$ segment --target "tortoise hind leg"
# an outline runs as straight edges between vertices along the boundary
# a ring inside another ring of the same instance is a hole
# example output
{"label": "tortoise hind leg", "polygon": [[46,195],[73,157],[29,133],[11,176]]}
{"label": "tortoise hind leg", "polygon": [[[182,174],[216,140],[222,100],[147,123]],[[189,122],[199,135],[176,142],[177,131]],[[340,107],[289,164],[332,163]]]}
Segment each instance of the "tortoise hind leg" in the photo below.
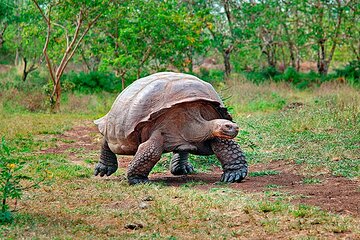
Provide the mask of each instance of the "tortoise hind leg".
{"label": "tortoise hind leg", "polygon": [[170,170],[173,175],[185,175],[194,172],[194,168],[193,167],[188,161],[188,157],[189,153],[187,152],[174,152],[173,156],[170,163]]}
{"label": "tortoise hind leg", "polygon": [[104,141],[101,150],[99,163],[96,165],[94,173],[96,177],[99,173],[102,178],[105,174],[108,176],[109,176],[117,170],[118,166],[118,164],[116,156],[110,149],[106,140],[104,138]]}
{"label": "tortoise hind leg", "polygon": [[221,181],[226,182],[239,182],[245,178],[248,172],[248,165],[245,159],[245,157],[240,147],[234,140],[230,139],[224,139],[216,138],[211,142],[211,146],[215,154],[220,161],[222,165],[224,173],[222,174]]}
{"label": "tortoise hind leg", "polygon": [[149,181],[148,176],[151,170],[158,161],[160,160],[163,149],[163,139],[160,133],[153,133],[149,140],[139,145],[138,149],[135,155],[128,168],[127,174],[127,178],[130,185],[138,184],[141,183],[145,183]]}

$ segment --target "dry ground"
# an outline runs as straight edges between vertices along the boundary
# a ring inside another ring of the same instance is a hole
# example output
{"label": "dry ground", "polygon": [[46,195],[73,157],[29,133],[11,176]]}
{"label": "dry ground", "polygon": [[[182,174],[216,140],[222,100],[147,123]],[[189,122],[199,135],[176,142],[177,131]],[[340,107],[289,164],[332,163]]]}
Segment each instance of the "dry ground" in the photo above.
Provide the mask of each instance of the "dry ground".
{"label": "dry ground", "polygon": [[[291,161],[279,160],[281,161],[274,161],[268,164],[256,164],[250,166],[250,171],[274,170],[280,174],[264,176],[247,177],[243,182],[229,185],[229,187],[250,193],[267,191],[273,186],[280,192],[290,194],[295,196],[293,200],[294,203],[301,203],[320,207],[321,209],[340,214],[348,214],[356,217],[360,217],[360,185],[358,180],[352,180],[342,177],[336,177],[329,174],[325,174],[321,175],[319,183],[313,184],[307,184],[303,182],[305,178]],[[77,126],[66,132],[55,137],[63,141],[57,142],[57,147],[43,150],[44,153],[66,153],[72,161],[77,164],[83,164],[83,160],[75,149],[80,149],[91,152],[95,155],[100,146],[101,137],[96,128],[91,122],[87,122],[80,126]],[[221,169],[214,167],[211,172],[194,174],[187,176],[174,176],[169,173],[154,173],[150,175],[150,180],[172,186],[180,186],[187,183],[192,183],[196,189],[209,189],[216,186],[221,175]],[[126,168],[132,157],[118,157],[120,168]]]}

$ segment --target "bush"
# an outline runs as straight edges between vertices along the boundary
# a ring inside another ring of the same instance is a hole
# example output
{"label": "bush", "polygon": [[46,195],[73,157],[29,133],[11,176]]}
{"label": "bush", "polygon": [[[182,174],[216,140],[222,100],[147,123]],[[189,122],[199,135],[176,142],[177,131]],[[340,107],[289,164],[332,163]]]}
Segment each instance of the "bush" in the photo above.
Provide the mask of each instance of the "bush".
{"label": "bush", "polygon": [[268,67],[264,69],[263,70],[250,72],[245,72],[245,74],[246,78],[253,82],[258,84],[270,79],[275,79],[273,78],[280,74],[275,67]]}
{"label": "bush", "polygon": [[342,69],[336,69],[336,76],[339,77],[345,77],[346,81],[351,84],[359,84],[360,82],[360,61],[356,60],[355,60],[353,61],[352,61]]}
{"label": "bush", "polygon": [[334,79],[337,77],[333,74],[328,74],[327,76],[323,76],[313,71],[306,73],[297,72],[293,67],[289,67],[282,73],[278,72],[274,67],[268,67],[261,71],[251,72],[246,72],[245,74],[246,78],[255,83],[261,83],[268,80],[273,80],[277,82],[283,81],[290,83],[295,87],[299,89],[303,89],[315,84],[320,84],[323,82],[329,81]]}
{"label": "bush", "polygon": [[[10,223],[14,219],[9,209],[8,200],[11,199],[20,199],[22,195],[23,190],[39,186],[39,184],[49,178],[50,172],[43,169],[43,166],[37,165],[32,163],[30,168],[34,168],[40,178],[36,179],[27,175],[21,174],[21,171],[28,165],[25,161],[21,161],[18,157],[13,157],[10,150],[5,141],[3,137],[0,146],[0,224]],[[28,182],[28,186],[24,187],[22,184],[22,180]],[[28,167],[25,172],[32,172]]]}
{"label": "bush", "polygon": [[77,90],[81,92],[90,93],[98,92],[103,91],[112,92],[116,92],[121,90],[121,80],[112,73],[100,72],[94,72],[86,73],[82,72],[78,73],[72,72],[64,75],[63,85],[69,85],[67,86],[73,85],[73,90]]}
{"label": "bush", "polygon": [[205,68],[200,68],[200,73],[198,77],[203,80],[209,82],[219,82],[224,80],[224,72],[223,70],[215,69],[211,69],[209,70]]}
{"label": "bush", "polygon": [[300,77],[301,78],[300,74],[296,71],[296,69],[292,67],[288,67],[283,74],[278,74],[280,75],[275,76],[275,80],[282,80],[286,82],[289,82],[297,84],[301,81]]}

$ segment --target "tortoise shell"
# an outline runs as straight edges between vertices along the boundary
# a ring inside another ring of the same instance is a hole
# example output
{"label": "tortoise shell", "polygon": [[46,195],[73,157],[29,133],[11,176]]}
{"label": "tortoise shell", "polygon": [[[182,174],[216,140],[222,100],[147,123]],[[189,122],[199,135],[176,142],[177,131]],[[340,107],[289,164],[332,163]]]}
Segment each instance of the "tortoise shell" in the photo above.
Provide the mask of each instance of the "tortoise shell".
{"label": "tortoise shell", "polygon": [[118,141],[132,141],[140,132],[142,127],[153,122],[152,120],[165,113],[168,109],[173,108],[180,104],[185,103],[199,101],[205,101],[210,103],[219,114],[219,118],[231,120],[232,119],[219,96],[212,85],[194,76],[188,74],[168,72],[161,72],[137,80],[130,85],[118,95],[109,112],[103,117],[94,121],[100,131],[110,143]]}

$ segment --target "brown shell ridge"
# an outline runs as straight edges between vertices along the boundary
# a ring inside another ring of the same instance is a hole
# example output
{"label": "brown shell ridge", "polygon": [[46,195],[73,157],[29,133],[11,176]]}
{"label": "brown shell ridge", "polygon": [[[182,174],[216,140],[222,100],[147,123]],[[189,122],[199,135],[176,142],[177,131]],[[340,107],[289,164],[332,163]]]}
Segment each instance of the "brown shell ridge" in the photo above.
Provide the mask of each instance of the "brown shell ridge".
{"label": "brown shell ridge", "polygon": [[119,95],[116,99],[107,115],[95,121],[101,133],[111,141],[117,142],[126,141],[132,134],[136,135],[141,128],[150,121],[176,105],[190,102],[203,101],[210,102],[219,114],[219,117],[232,120],[223,103],[218,95],[212,85],[194,76],[186,74],[167,72],[158,73],[139,79],[130,85],[123,91]]}
{"label": "brown shell ridge", "polygon": [[107,115],[104,116],[98,119],[93,121],[97,126],[99,130],[102,135],[105,135],[106,121]]}
{"label": "brown shell ridge", "polygon": [[198,98],[194,98],[196,99],[188,99],[185,101],[179,102],[175,104],[166,106],[159,111],[155,112],[151,114],[146,118],[145,118],[136,125],[135,129],[131,130],[125,134],[128,137],[132,134],[137,131],[140,132],[142,127],[166,112],[168,110],[181,104],[199,101],[204,101],[212,103],[219,114],[219,115],[225,119],[232,121],[232,118],[228,112],[226,107],[222,107],[220,103],[213,100],[204,98],[200,99]]}

